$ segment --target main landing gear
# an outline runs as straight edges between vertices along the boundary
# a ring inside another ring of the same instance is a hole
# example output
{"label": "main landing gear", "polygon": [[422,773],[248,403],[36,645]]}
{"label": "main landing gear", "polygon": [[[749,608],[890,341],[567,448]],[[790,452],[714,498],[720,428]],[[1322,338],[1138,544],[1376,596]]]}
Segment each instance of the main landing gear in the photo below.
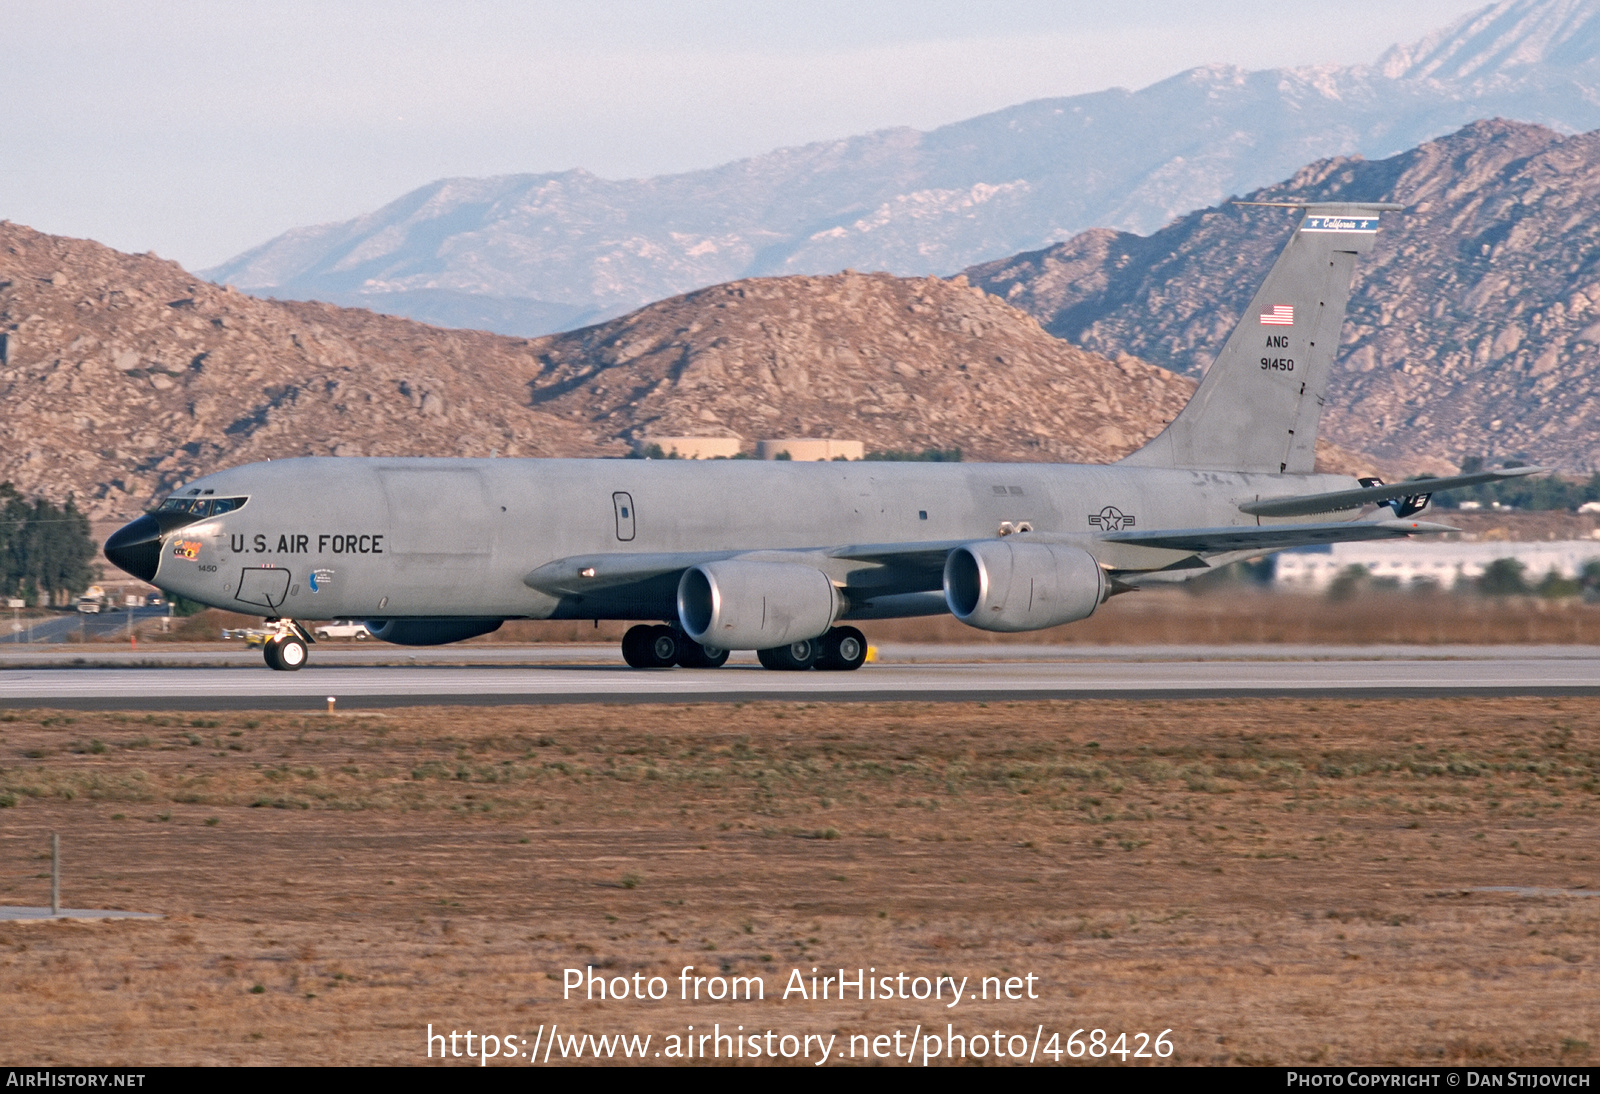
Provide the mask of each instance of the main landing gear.
{"label": "main landing gear", "polygon": [[836,627],[815,639],[792,643],[786,646],[757,651],[758,660],[767,670],[796,671],[813,668],[825,671],[854,671],[866,661],[867,645],[864,635],[855,627]]}
{"label": "main landing gear", "polygon": [[639,625],[629,629],[622,641],[621,648],[626,663],[635,668],[669,668],[675,666],[690,668],[716,668],[725,664],[729,656],[729,651],[701,645],[692,641],[681,629],[665,625]]}
{"label": "main landing gear", "polygon": [[[729,651],[695,643],[679,628],[667,625],[638,625],[628,630],[622,641],[622,653],[627,664],[635,668],[669,668],[675,665],[687,668],[715,668],[727,663]],[[760,663],[770,670],[796,671],[814,668],[827,671],[851,671],[860,667],[866,660],[867,645],[864,635],[855,627],[835,627],[819,637],[757,652]]]}
{"label": "main landing gear", "polygon": [[266,624],[276,632],[268,636],[262,647],[264,659],[269,668],[280,671],[295,671],[306,665],[308,658],[308,645],[314,641],[302,626],[290,619],[268,619]]}

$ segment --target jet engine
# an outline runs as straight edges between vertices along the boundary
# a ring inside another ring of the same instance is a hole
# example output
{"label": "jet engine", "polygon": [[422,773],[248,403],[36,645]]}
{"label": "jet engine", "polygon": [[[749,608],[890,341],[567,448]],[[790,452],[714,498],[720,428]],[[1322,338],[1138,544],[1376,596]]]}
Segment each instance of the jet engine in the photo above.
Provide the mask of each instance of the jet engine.
{"label": "jet engine", "polygon": [[680,624],[694,642],[721,649],[768,649],[818,637],[829,630],[842,607],[839,593],[828,576],[816,569],[798,564],[727,560],[698,565],[687,570],[680,580],[677,599]]}
{"label": "jet engine", "polygon": [[493,632],[505,621],[499,618],[463,617],[439,617],[435,618],[398,618],[365,620],[368,630],[374,637],[390,643],[408,646],[430,646],[451,643]]}
{"label": "jet engine", "polygon": [[975,628],[1003,632],[1030,631],[1084,619],[1091,615],[1108,594],[1108,582],[1103,570],[1088,552],[1070,545],[1027,542],[1008,539],[970,543],[952,550],[946,558],[943,581],[946,604],[957,619]]}

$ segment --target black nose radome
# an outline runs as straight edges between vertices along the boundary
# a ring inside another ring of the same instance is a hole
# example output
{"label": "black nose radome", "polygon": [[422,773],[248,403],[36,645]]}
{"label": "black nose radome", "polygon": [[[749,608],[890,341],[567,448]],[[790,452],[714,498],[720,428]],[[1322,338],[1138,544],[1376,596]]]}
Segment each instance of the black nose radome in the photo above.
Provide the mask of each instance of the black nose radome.
{"label": "black nose radome", "polygon": [[109,537],[104,548],[105,557],[119,568],[146,582],[153,582],[159,565],[161,545],[161,527],[155,517],[147,514],[124,526]]}

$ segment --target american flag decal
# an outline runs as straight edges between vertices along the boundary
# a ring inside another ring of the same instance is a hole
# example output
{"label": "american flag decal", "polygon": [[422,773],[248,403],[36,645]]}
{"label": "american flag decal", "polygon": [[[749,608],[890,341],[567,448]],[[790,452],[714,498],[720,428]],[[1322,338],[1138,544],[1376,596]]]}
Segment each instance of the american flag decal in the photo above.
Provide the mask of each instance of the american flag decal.
{"label": "american flag decal", "polygon": [[1294,309],[1292,305],[1284,305],[1280,304],[1272,306],[1260,314],[1259,321],[1261,325],[1277,325],[1290,326],[1294,325]]}

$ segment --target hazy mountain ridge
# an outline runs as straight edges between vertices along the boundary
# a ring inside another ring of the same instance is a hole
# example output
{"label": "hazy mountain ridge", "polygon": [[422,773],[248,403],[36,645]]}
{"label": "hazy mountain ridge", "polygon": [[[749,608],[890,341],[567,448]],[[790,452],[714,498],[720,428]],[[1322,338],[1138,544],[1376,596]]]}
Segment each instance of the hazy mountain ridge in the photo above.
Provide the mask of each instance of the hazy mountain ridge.
{"label": "hazy mountain ridge", "polygon": [[[1337,443],[1383,457],[1453,461],[1475,454],[1521,458],[1574,470],[1600,466],[1600,131],[1567,138],[1538,126],[1496,121],[1479,123],[1388,160],[1332,159],[1308,166],[1286,182],[1248,195],[1253,200],[1361,200],[1401,202],[1408,211],[1385,215],[1374,253],[1358,262],[1354,290],[1325,414],[1324,435]],[[1127,352],[1195,376],[1210,362],[1287,238],[1293,222],[1289,212],[1226,205],[1193,213],[1147,238],[1099,229],[1044,250],[971,268],[971,279],[1038,317],[1052,332],[1100,352]]]}
{"label": "hazy mountain ridge", "polygon": [[1026,103],[923,133],[902,128],[786,149],[701,171],[644,179],[605,181],[584,171],[437,181],[353,221],[293,230],[203,274],[257,293],[350,301],[433,320],[527,334],[615,315],[654,300],[737,278],[881,268],[902,275],[946,274],[977,262],[1042,246],[1098,225],[1146,233],[1195,208],[1285,177],[1307,162],[1335,155],[1389,156],[1478,118],[1508,115],[1574,132],[1600,127],[1600,0],[1506,0],[1410,45],[1394,47],[1373,65],[1245,71],[1228,66],[1203,66],[1135,92],[1119,89]]}
{"label": "hazy mountain ridge", "polygon": [[1486,82],[1515,80],[1541,64],[1594,70],[1600,54],[1600,24],[1595,23],[1593,6],[1583,0],[1549,0],[1539,3],[1499,3],[1483,8],[1410,44],[1394,46],[1379,58],[1375,66],[1382,76],[1393,79],[1428,79],[1481,86]]}

